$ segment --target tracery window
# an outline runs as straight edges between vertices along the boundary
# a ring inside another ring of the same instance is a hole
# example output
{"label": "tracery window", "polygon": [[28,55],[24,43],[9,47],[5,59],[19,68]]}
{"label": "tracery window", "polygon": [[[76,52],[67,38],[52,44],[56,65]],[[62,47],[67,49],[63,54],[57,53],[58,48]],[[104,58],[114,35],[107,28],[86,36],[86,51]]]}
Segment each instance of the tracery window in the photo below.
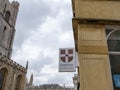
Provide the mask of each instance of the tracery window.
{"label": "tracery window", "polygon": [[21,90],[22,78],[22,76],[20,74],[18,77],[17,75],[16,81],[15,90]]}
{"label": "tracery window", "polygon": [[0,70],[0,90],[4,90],[6,80],[7,74],[8,73],[6,68],[4,68]]}
{"label": "tracery window", "polygon": [[109,52],[109,56],[110,60],[111,71],[113,82],[114,90],[120,90],[120,30],[116,29],[118,30],[110,29],[108,30],[106,30],[107,40]]}
{"label": "tracery window", "polygon": [[9,11],[8,10],[5,14],[5,19],[8,23],[9,22],[10,16],[11,15]]}

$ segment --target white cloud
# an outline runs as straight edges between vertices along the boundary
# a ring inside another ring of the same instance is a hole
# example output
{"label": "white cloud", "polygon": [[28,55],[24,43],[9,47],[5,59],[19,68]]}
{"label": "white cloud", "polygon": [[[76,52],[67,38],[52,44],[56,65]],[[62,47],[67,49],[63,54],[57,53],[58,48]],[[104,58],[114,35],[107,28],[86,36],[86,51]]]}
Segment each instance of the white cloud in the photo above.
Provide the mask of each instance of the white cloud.
{"label": "white cloud", "polygon": [[49,65],[50,66],[46,65],[42,68],[41,73],[48,74],[56,74],[57,72],[57,68],[53,68]]}
{"label": "white cloud", "polygon": [[72,81],[73,73],[59,73],[58,70],[58,52],[59,48],[68,47],[74,47],[73,35],[72,30],[72,20],[71,22],[72,17],[71,4],[71,0],[65,0],[61,2],[61,0],[18,0],[20,3],[20,10],[16,27],[16,34],[14,46],[13,59],[24,66],[27,60],[29,61],[28,78],[29,78],[31,73],[35,74],[34,75],[34,84],[53,83],[63,84],[72,85]]}

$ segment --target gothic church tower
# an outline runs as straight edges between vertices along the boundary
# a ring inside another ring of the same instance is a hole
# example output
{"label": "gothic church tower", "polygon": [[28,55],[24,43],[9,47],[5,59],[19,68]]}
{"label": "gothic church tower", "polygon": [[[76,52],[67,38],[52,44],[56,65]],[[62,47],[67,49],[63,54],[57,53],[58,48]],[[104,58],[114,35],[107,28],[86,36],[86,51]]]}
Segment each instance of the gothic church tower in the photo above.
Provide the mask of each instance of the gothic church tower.
{"label": "gothic church tower", "polygon": [[18,11],[19,5],[19,3],[15,1],[9,2],[9,0],[0,0],[0,90],[26,90],[26,76],[28,65],[27,63],[26,68],[17,63],[11,59],[12,51],[13,42],[15,31],[15,25]]}
{"label": "gothic church tower", "polygon": [[0,0],[0,52],[7,57],[9,57],[10,59],[12,52],[12,46],[14,37],[15,29],[16,18],[17,16],[19,4],[18,2],[12,1],[12,3],[8,2],[8,0]]}

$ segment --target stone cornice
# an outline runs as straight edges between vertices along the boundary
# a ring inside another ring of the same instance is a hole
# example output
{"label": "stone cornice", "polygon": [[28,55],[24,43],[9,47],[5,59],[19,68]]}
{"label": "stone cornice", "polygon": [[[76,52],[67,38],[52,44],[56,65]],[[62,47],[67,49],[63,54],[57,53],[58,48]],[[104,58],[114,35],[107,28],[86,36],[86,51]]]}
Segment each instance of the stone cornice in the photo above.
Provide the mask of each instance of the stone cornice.
{"label": "stone cornice", "polygon": [[82,24],[97,24],[105,26],[108,25],[116,26],[120,26],[120,20],[116,20],[106,19],[99,19],[85,18],[81,18],[73,17],[72,21],[73,27],[74,38],[76,51],[77,51],[78,37],[78,29],[77,28],[79,23]]}

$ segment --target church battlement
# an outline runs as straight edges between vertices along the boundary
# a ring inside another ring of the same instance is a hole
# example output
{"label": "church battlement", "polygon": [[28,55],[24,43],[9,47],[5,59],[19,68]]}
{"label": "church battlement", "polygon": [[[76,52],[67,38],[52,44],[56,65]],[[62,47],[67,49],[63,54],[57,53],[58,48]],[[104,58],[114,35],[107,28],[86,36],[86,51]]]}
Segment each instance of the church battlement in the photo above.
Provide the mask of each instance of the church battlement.
{"label": "church battlement", "polygon": [[17,1],[12,1],[12,5],[13,7],[18,9],[19,7],[19,2]]}
{"label": "church battlement", "polygon": [[27,69],[21,65],[17,63],[11,59],[7,58],[6,56],[1,53],[0,54],[0,60],[5,63],[13,67],[14,67],[19,70],[25,73],[27,72]]}

